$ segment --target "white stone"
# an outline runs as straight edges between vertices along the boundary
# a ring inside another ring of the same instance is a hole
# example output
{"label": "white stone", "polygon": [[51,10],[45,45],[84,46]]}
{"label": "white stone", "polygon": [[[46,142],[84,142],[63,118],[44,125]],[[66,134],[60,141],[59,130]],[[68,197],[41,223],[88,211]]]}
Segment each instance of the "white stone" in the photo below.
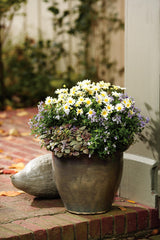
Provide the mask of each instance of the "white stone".
{"label": "white stone", "polygon": [[11,180],[13,185],[17,188],[26,192],[32,195],[39,197],[51,198],[55,198],[59,197],[59,196],[55,182],[54,173],[54,169],[52,165],[52,156],[51,154],[47,154],[36,158],[32,160],[26,165],[24,169],[17,173],[11,176]]}

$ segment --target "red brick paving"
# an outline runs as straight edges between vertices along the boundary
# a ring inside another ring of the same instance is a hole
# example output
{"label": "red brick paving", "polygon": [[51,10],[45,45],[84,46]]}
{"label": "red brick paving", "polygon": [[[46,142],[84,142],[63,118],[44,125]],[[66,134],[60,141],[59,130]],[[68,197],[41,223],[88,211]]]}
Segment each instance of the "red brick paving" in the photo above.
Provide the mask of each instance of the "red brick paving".
{"label": "red brick paving", "polygon": [[[112,210],[107,213],[98,215],[76,215],[66,212],[61,199],[39,199],[26,193],[14,197],[4,196],[0,196],[0,240],[10,239],[49,240],[71,240],[106,239],[107,236],[111,240],[113,236],[117,236],[113,239],[122,239],[121,234],[125,234],[130,233],[134,234],[138,231],[140,231],[159,228],[158,210],[142,206],[139,204],[128,203],[125,199],[121,199],[117,198],[114,203]],[[15,159],[19,159],[26,164],[32,159],[43,154],[49,153],[45,149],[41,149],[39,143],[35,141],[33,136],[29,136],[30,131],[28,121],[36,112],[36,110],[32,108],[29,109],[0,112],[0,168],[8,169]],[[0,191],[18,191],[12,184],[10,179],[10,175],[6,174],[0,174]],[[11,129],[15,129],[19,132],[19,136],[14,136],[9,133]]]}

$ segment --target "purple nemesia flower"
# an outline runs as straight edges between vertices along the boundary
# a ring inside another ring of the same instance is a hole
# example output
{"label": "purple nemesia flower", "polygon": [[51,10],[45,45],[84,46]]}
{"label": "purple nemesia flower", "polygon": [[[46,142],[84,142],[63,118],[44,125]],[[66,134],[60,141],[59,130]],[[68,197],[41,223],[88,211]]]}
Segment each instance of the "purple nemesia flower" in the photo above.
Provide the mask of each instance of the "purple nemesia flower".
{"label": "purple nemesia flower", "polygon": [[43,105],[43,101],[41,101],[40,103],[39,101],[38,110],[39,111],[43,111],[44,109]]}
{"label": "purple nemesia flower", "polygon": [[115,136],[114,139],[117,140],[118,138],[119,137]]}
{"label": "purple nemesia flower", "polygon": [[149,117],[146,117],[146,123],[149,123],[150,120]]}
{"label": "purple nemesia flower", "polygon": [[129,119],[133,118],[133,113],[132,115],[129,111],[128,113],[128,118],[131,118]]}
{"label": "purple nemesia flower", "polygon": [[140,127],[142,127],[142,128],[146,125],[146,121],[143,121],[143,119],[140,123]]}
{"label": "purple nemesia flower", "polygon": [[115,117],[112,117],[112,121],[117,123],[118,124],[122,123],[121,122],[121,116],[115,115]]}

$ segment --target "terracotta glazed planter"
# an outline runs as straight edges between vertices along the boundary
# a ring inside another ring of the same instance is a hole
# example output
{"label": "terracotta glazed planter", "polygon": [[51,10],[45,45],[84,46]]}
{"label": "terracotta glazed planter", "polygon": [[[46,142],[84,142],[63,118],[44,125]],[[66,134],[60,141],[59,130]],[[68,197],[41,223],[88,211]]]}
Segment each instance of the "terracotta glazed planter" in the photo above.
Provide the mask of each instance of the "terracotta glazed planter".
{"label": "terracotta glazed planter", "polygon": [[57,188],[66,209],[70,212],[78,214],[97,214],[109,211],[111,208],[114,196],[119,186],[122,174],[123,162],[123,152],[118,152],[111,158],[107,157],[104,161],[95,155],[90,158],[86,155],[82,155],[78,157],[58,158],[53,155],[53,162],[55,170],[55,177]]}

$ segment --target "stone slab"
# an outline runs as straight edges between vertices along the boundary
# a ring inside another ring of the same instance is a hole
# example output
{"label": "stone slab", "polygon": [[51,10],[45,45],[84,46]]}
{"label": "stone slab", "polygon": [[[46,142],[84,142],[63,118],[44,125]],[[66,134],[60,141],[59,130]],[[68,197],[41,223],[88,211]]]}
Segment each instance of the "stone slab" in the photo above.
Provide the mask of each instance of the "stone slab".
{"label": "stone slab", "polygon": [[124,164],[122,180],[120,186],[120,191],[119,189],[120,196],[122,196],[126,198],[131,199],[142,204],[147,205],[151,207],[157,207],[157,187],[155,179],[157,175],[157,167],[156,163],[157,162],[152,159],[127,153],[125,153],[124,156]]}

